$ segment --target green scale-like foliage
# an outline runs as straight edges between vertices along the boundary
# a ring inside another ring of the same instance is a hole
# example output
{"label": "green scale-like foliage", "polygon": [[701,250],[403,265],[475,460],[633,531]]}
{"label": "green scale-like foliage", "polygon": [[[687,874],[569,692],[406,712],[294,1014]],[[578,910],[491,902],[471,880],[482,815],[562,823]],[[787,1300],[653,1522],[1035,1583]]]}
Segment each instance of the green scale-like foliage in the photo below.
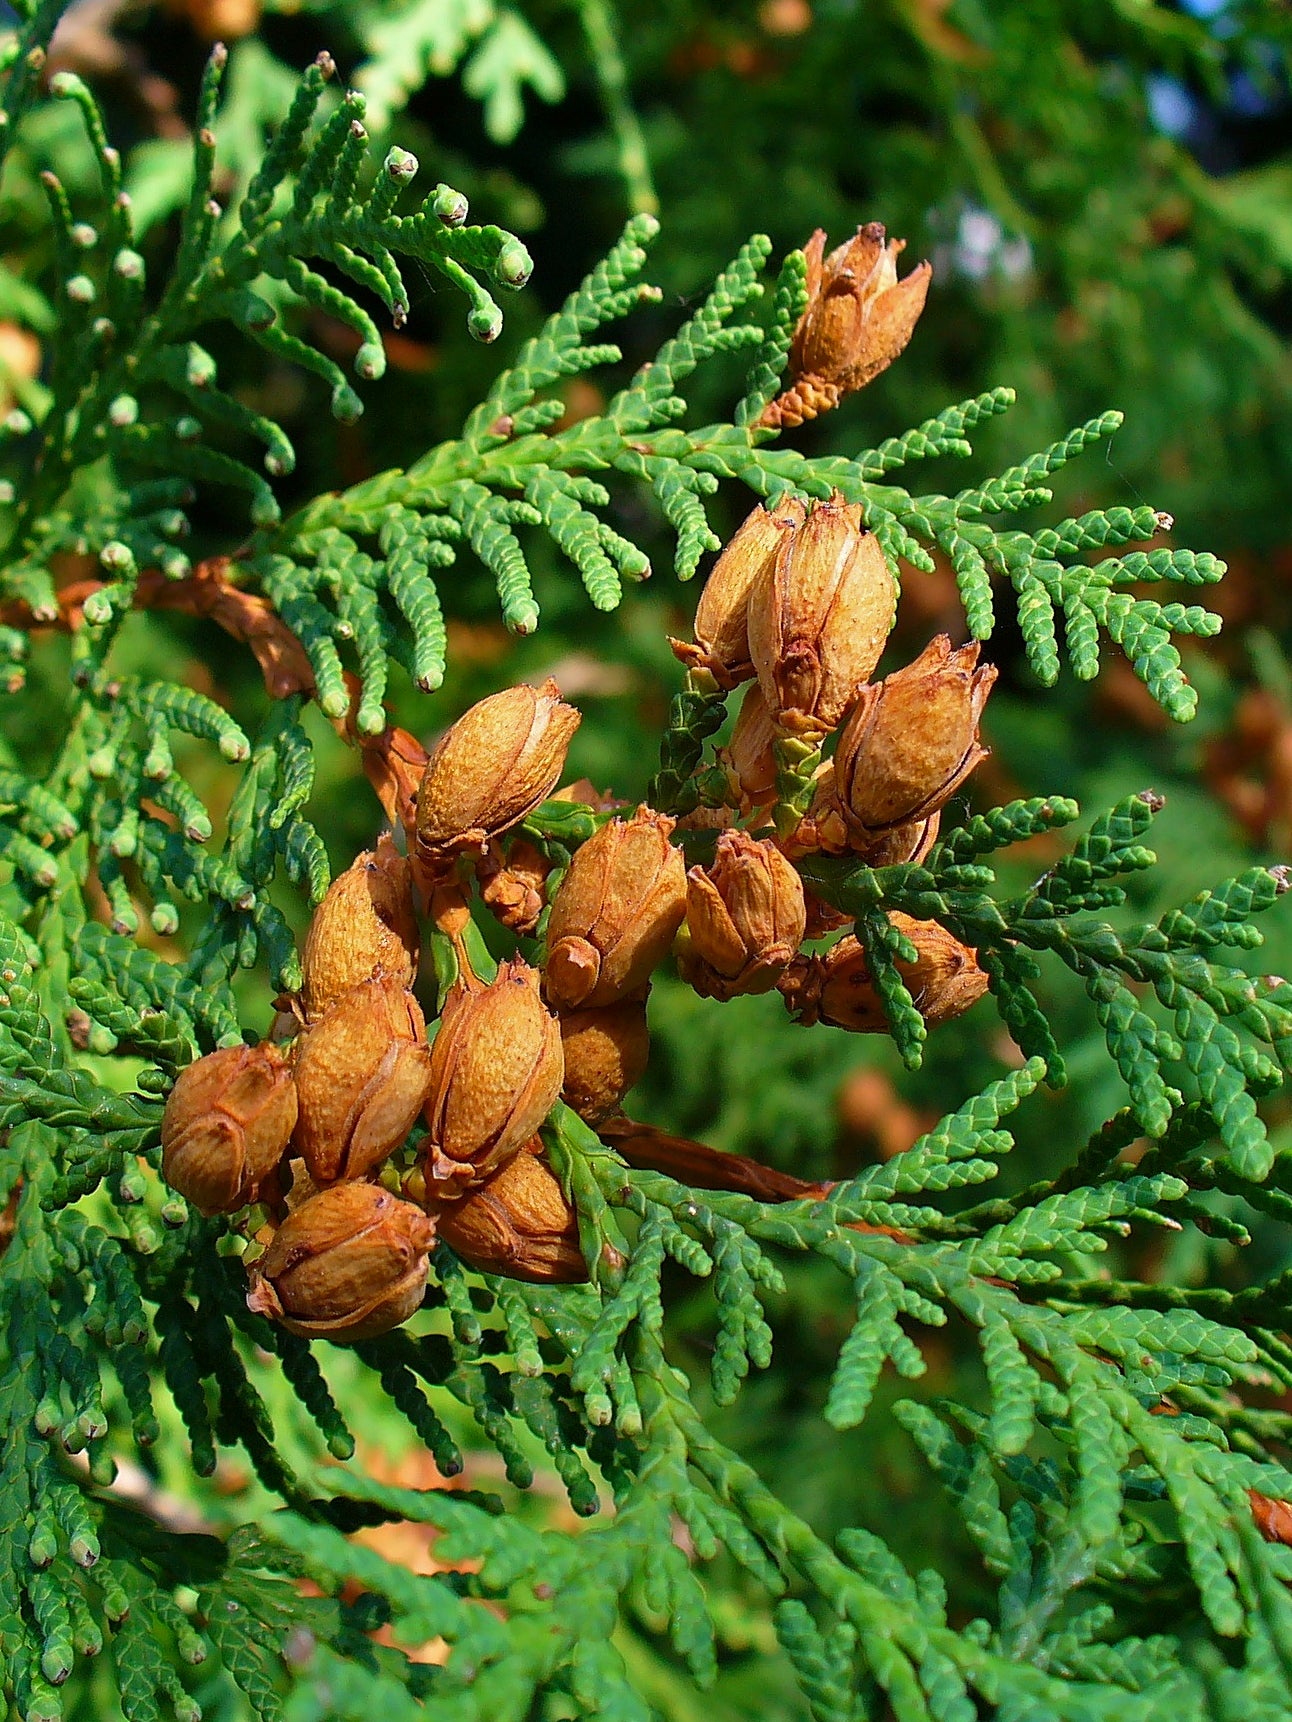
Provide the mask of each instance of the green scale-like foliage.
{"label": "green scale-like foliage", "polygon": [[[361,404],[335,363],[288,328],[295,306],[327,313],[357,334],[359,382],[381,372],[381,331],[340,277],[400,323],[409,308],[399,259],[430,266],[468,297],[471,332],[492,340],[499,314],[480,278],[517,288],[529,271],[523,246],[499,229],[465,226],[465,200],[442,186],[412,215],[395,212],[417,163],[395,148],[371,177],[361,95],[322,103],[329,62],[316,61],[231,213],[212,202],[222,112],[218,53],[202,84],[194,182],[170,276],[147,282],[116,160],[89,90],[63,73],[51,94],[80,108],[101,181],[101,218],[82,223],[50,179],[60,321],[46,409],[7,419],[5,597],[46,621],[58,604],[50,564],[66,550],[97,557],[106,575],[73,636],[69,721],[46,774],[6,759],[0,782],[0,1197],[13,1202],[0,1268],[0,1653],[7,1697],[26,1722],[57,1722],[64,1682],[96,1656],[130,1722],[199,1715],[190,1667],[219,1668],[223,1701],[270,1722],[379,1715],[496,1722],[546,1715],[646,1722],[657,1710],[626,1647],[625,1621],[644,1622],[699,1687],[716,1678],[722,1585],[757,1596],[815,1722],[1283,1717],[1292,1673],[1292,1557],[1256,1533],[1249,1494],[1292,1495],[1288,1414],[1268,1401],[1292,1390],[1292,1285],[1257,1265],[1239,1289],[1148,1284],[1124,1274],[1120,1243],[1203,1225],[1242,1247],[1245,1215],[1288,1221],[1290,1175],[1257,1110],[1292,1057],[1292,988],[1212,960],[1221,949],[1252,950],[1284,875],[1255,868],[1145,925],[1102,919],[1153,857],[1143,843],[1157,801],[1134,796],[1094,824],[1029,890],[1002,896],[992,854],[1077,818],[1060,797],[1010,804],[950,830],[923,863],[874,870],[843,858],[802,863],[813,891],[854,917],[902,1055],[917,1064],[925,1028],[897,966],[911,954],[883,911],[936,920],[977,949],[1023,1064],[949,1112],[906,1151],[812,1198],[768,1203],[631,1166],[560,1105],[545,1129],[548,1155],[577,1211],[589,1283],[543,1287],[472,1273],[441,1243],[423,1313],[348,1357],[357,1398],[384,1401],[449,1478],[465,1469],[467,1436],[498,1454],[497,1491],[401,1488],[365,1475],[327,1355],[247,1311],[239,1232],[194,1214],[159,1178],[160,1112],[176,1072],[201,1052],[242,1042],[237,971],[257,968],[287,991],[301,979],[281,893],[317,903],[329,883],[327,851],[306,814],[315,766],[305,695],[338,719],[352,706],[359,733],[380,731],[392,660],[426,690],[442,680],[447,632],[435,578],[467,551],[488,570],[516,633],[539,620],[521,530],[546,532],[603,610],[650,569],[616,505],[633,486],[654,496],[685,579],[718,544],[705,507],[725,478],[757,497],[842,495],[859,503],[894,567],[953,564],[972,633],[991,634],[995,590],[1012,586],[1028,657],[1043,683],[1059,674],[1059,614],[1074,673],[1096,675],[1101,637],[1115,642],[1172,718],[1193,712],[1172,636],[1215,631],[1207,611],[1140,595],[1151,581],[1212,582],[1222,565],[1189,550],[1126,550],[1164,528],[1152,508],[1113,509],[1026,531],[999,522],[1049,501],[1049,476],[1117,428],[1109,413],[1000,476],[951,496],[914,496],[891,477],[916,459],[970,455],[968,433],[1013,399],[993,389],[853,458],[801,456],[755,424],[780,385],[806,289],[803,255],[791,252],[757,321],[770,242],[750,240],[678,332],[592,417],[562,426],[561,382],[620,357],[594,334],[655,294],[638,280],[656,224],[644,215],[495,381],[457,439],[282,519],[275,489],[295,459],[282,430],[219,385],[197,330],[221,322],[323,380],[342,420]],[[732,1405],[773,1356],[777,1306],[805,1273],[833,1271],[855,1306],[821,1403],[838,1438],[888,1409],[936,1480],[978,1566],[983,1611],[971,1619],[934,1565],[912,1573],[872,1530],[822,1537],[700,1413]],[[117,667],[124,626],[146,576],[185,580],[184,508],[209,487],[245,493],[250,518],[229,535],[232,571],[304,645],[315,680],[246,731],[207,695]],[[1129,1100],[1050,1178],[1006,1181],[1011,1115],[1065,1075],[1039,987],[1046,953],[1080,977]],[[111,1490],[119,1460],[165,1442],[202,1477],[236,1447],[276,1506],[226,1538],[157,1525]],[[722,701],[691,688],[676,699],[653,794],[678,812],[709,795],[704,751],[723,721]],[[3,57],[8,136],[30,106],[56,8],[18,6],[22,26]],[[742,349],[751,363],[730,422],[689,428],[681,387],[700,365]],[[713,1347],[693,1382],[676,1365],[667,1314],[687,1279],[708,1287]],[[396,1518],[434,1529],[440,1572],[410,1572],[348,1534]],[[929,1332],[954,1325],[971,1335],[979,1369],[955,1397],[924,1394]],[[547,803],[524,828],[560,868],[597,825],[592,810]],[[238,778],[216,820],[174,756],[212,750]],[[517,1511],[540,1454],[585,1530]],[[373,33],[369,88],[390,87],[390,44]],[[442,1639],[442,1662],[404,1653]]]}

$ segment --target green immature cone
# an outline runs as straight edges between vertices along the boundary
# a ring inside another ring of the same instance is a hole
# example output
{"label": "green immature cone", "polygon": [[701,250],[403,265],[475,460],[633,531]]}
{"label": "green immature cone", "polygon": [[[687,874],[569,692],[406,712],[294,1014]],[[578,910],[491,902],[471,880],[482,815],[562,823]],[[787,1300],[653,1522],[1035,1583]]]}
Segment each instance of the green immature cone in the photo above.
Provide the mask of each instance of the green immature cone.
{"label": "green immature cone", "polygon": [[829,502],[816,505],[801,526],[787,533],[749,597],[749,641],[751,656],[770,714],[783,731],[818,742],[836,728],[877,664],[895,617],[896,585],[878,541],[862,524],[861,509],[835,493]]}

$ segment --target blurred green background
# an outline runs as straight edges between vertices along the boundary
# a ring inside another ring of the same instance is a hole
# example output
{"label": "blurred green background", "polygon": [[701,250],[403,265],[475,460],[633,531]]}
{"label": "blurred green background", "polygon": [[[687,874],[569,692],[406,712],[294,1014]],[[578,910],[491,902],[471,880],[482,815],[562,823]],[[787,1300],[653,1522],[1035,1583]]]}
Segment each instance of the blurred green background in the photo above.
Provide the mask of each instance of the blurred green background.
{"label": "blurred green background", "polygon": [[[1126,412],[1123,433],[1064,472],[1052,515],[1145,500],[1175,516],[1175,541],[1221,554],[1232,570],[1213,598],[1227,620],[1219,640],[1184,642],[1202,713],[1184,729],[1164,719],[1114,650],[1097,685],[1036,686],[1007,617],[984,650],[1002,671],[983,726],[993,753],[956,809],[1051,791],[1076,796],[1089,816],[1147,785],[1167,796],[1152,840],[1161,860],[1124,913],[1145,918],[1254,862],[1286,859],[1292,843],[1292,376],[1286,339],[1292,315],[1292,12],[1275,0],[776,0],[607,6],[603,0],[316,0],[259,9],[255,0],[170,0],[166,6],[72,7],[52,57],[91,76],[107,103],[149,248],[164,256],[186,186],[187,116],[210,40],[228,38],[234,55],[219,139],[232,194],[301,69],[322,46],[370,97],[374,134],[416,151],[425,185],[443,178],[469,194],[473,215],[520,231],[537,263],[496,348],[469,342],[457,300],[426,277],[358,425],[338,427],[323,408],[319,385],[232,344],[216,356],[247,399],[282,422],[301,454],[289,502],[409,461],[455,431],[498,367],[608,246],[631,208],[656,200],[663,227],[649,273],[666,295],[624,327],[625,370],[650,355],[751,230],[767,231],[784,251],[822,225],[837,243],[861,221],[881,220],[936,271],[928,309],[904,358],[858,397],[790,439],[806,452],[858,451],[998,382],[1018,389],[1016,409],[985,427],[971,464],[931,463],[917,487],[950,491],[1016,460],[1110,405]],[[665,979],[652,997],[653,1065],[629,1107],[637,1116],[817,1179],[892,1153],[1018,1058],[987,1004],[932,1036],[921,1072],[903,1072],[888,1042],[791,1026],[776,995],[718,1006]],[[612,617],[597,616],[544,537],[528,541],[544,616],[538,636],[518,644],[501,630],[491,583],[462,562],[442,587],[451,620],[449,680],[435,697],[396,687],[393,716],[428,741],[466,703],[511,680],[553,673],[586,713],[570,767],[629,798],[645,790],[669,697],[682,681],[664,634],[684,632],[695,595],[673,579],[669,542],[647,498],[621,490],[617,526],[653,554],[656,576]],[[849,1287],[820,1265],[797,1271],[777,1310],[777,1360],[714,1425],[825,1533],[851,1522],[881,1528],[899,1555],[938,1565],[972,1598],[980,1576],[927,1475],[879,1400],[864,1428],[840,1437],[819,1419],[829,1367],[852,1320]],[[1043,993],[1070,1065],[1070,1087],[1024,1106],[1009,1178],[1021,1184],[1059,1164],[1124,1097],[1089,1005],[1070,975],[1051,969]],[[671,1717],[799,1716],[798,1701],[767,1672],[767,1613],[729,1577],[720,1688],[700,1700],[649,1626],[627,1650],[654,1702]],[[45,110],[15,156],[3,218],[0,354],[16,399],[32,388],[43,309],[16,277],[41,271],[45,216],[35,174],[75,119],[65,106]],[[265,699],[251,658],[206,624],[140,614],[124,632],[119,664],[188,678],[254,725]],[[340,866],[375,837],[380,814],[351,755],[312,712],[321,771],[311,813]],[[1287,1250],[1272,1234],[1243,1253],[1191,1231],[1135,1265],[1146,1276],[1237,1283]],[[907,660],[938,630],[965,637],[951,572],[908,572],[887,668]],[[38,757],[66,683],[66,646],[53,639],[38,646],[13,747]],[[175,1471],[150,1480],[211,1524],[249,1516],[261,1503],[245,1476],[225,1471],[215,1491]],[[675,1357],[700,1359],[711,1338],[706,1295],[678,1284],[671,1321]],[[927,1343],[924,1393],[976,1391],[951,1328]],[[387,1468],[418,1465],[389,1414],[349,1404]],[[233,774],[196,747],[184,763],[213,812],[230,793]],[[1289,972],[1292,913],[1272,912],[1258,969]],[[734,396],[716,365],[695,402],[693,423],[726,416]],[[217,512],[197,516],[198,553],[235,549],[239,529]],[[1043,869],[1055,851],[1040,843],[1009,862],[1020,883]],[[569,386],[570,418],[598,409],[597,386],[584,378]],[[735,492],[716,498],[714,524],[729,532],[749,502]],[[246,979],[247,1023],[264,1027],[264,982]],[[1269,1102],[1278,1146],[1292,1146],[1292,1110]],[[312,338],[344,355],[345,331],[319,323]],[[337,1356],[338,1389],[358,1395],[358,1370]],[[561,1513],[550,1489],[525,1510]],[[87,1685],[84,1715],[105,1700]]]}

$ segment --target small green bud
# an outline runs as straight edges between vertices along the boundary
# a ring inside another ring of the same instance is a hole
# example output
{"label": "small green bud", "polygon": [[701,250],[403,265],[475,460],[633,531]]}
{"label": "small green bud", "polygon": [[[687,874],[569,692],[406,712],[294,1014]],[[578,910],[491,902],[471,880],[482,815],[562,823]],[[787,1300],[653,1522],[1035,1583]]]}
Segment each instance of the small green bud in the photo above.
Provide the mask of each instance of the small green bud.
{"label": "small green bud", "polygon": [[166,937],[172,936],[179,928],[179,915],[176,906],[169,902],[158,902],[150,913],[150,922],[153,929],[159,936]]}
{"label": "small green bud", "polygon": [[221,735],[219,743],[219,750],[223,758],[232,763],[238,763],[246,760],[249,756],[250,748],[244,737],[230,734]]}
{"label": "small green bud", "polygon": [[111,621],[113,613],[113,602],[105,589],[99,589],[89,594],[85,600],[83,610],[85,620],[90,626],[97,627],[106,625]]}
{"label": "small green bud", "polygon": [[527,283],[533,271],[533,261],[526,247],[519,241],[513,239],[502,247],[496,259],[492,273],[494,278],[500,284],[511,289],[520,289]]}
{"label": "small green bud", "polygon": [[232,306],[233,317],[236,322],[249,329],[256,330],[267,328],[275,321],[276,313],[273,307],[261,296],[248,288],[244,288],[234,295]]}
{"label": "small green bud", "polygon": [[82,79],[75,72],[61,71],[50,78],[49,87],[50,94],[59,99],[67,99],[86,92],[86,87]]}
{"label": "small green bud", "polygon": [[92,304],[96,296],[94,284],[87,276],[79,274],[70,278],[66,284],[67,297],[75,303],[85,305]]}
{"label": "small green bud", "polygon": [[470,205],[464,194],[455,190],[446,184],[440,183],[428,201],[432,211],[445,226],[460,227],[466,220]]}
{"label": "small green bud", "polygon": [[192,566],[190,558],[179,550],[171,550],[160,558],[160,567],[163,575],[167,580],[178,581],[185,579],[191,572]]}
{"label": "small green bud", "polygon": [[6,433],[15,436],[25,436],[33,429],[32,422],[27,413],[16,407],[4,416],[3,427]]}
{"label": "small green bud", "polygon": [[137,422],[139,415],[139,404],[135,397],[128,394],[121,394],[114,398],[108,408],[108,420],[116,428],[126,428]]}
{"label": "small green bud", "polygon": [[0,506],[12,504],[15,499],[16,491],[11,480],[0,480]]}
{"label": "small green bud", "polygon": [[363,401],[348,384],[341,383],[334,389],[331,399],[331,409],[334,417],[343,423],[353,423],[363,414]]}
{"label": "small green bud", "polygon": [[90,249],[97,243],[98,237],[97,230],[88,223],[78,222],[71,229],[71,237],[74,244],[83,249]]}
{"label": "small green bud", "polygon": [[489,344],[496,340],[502,329],[503,319],[501,310],[490,300],[475,307],[469,314],[467,322],[468,331],[472,338],[484,344]]}
{"label": "small green bud", "polygon": [[99,558],[101,565],[114,574],[127,575],[135,570],[135,559],[129,547],[120,541],[113,540],[108,542],[101,551]]}
{"label": "small green bud", "polygon": [[128,248],[123,248],[117,254],[113,261],[114,272],[123,279],[134,282],[143,281],[145,270],[144,260],[138,252]]}
{"label": "small green bud", "polygon": [[383,346],[379,343],[368,342],[361,345],[355,357],[354,368],[357,375],[366,380],[376,380],[382,376],[386,368],[386,356]]}
{"label": "small green bud", "polygon": [[173,433],[179,441],[195,441],[200,437],[202,429],[200,421],[191,415],[182,415],[173,422]]}
{"label": "small green bud", "polygon": [[215,378],[217,369],[215,360],[211,355],[195,343],[189,343],[186,365],[186,379],[190,386],[201,388],[208,386]]}
{"label": "small green bud", "polygon": [[384,169],[391,179],[405,183],[411,180],[416,174],[419,168],[418,158],[412,153],[397,146],[391,148],[384,161]]}

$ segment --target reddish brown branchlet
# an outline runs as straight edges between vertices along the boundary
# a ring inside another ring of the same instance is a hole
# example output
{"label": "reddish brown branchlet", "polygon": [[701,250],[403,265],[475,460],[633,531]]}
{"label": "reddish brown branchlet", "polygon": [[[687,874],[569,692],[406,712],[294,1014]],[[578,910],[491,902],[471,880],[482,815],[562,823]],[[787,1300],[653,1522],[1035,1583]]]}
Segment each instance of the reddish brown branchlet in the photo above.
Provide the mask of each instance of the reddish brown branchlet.
{"label": "reddish brown branchlet", "polygon": [[858,228],[854,237],[825,256],[826,233],[818,228],[806,246],[808,302],[797,324],[790,354],[791,386],[764,410],[760,424],[791,428],[834,408],[845,395],[865,386],[892,363],[908,344],[926,301],[932,270],[926,260],[899,282],[896,261],[906,241],[887,240],[883,224],[871,223]]}
{"label": "reddish brown branchlet", "polygon": [[205,1215],[232,1212],[256,1200],[262,1183],[275,1171],[284,1156],[297,1119],[297,1095],[289,1068],[278,1047],[267,1041],[253,1047],[241,1046],[218,1050],[190,1064],[180,1073],[167,1101],[161,1124],[162,1174],[166,1182]]}
{"label": "reddish brown branchlet", "polygon": [[605,1005],[639,994],[668,950],[686,912],[686,873],[682,852],[669,841],[675,822],[643,806],[629,820],[613,819],[577,850],[552,904],[547,933],[545,988],[549,1001],[561,1010]]}
{"label": "reddish brown branchlet", "polygon": [[301,1336],[351,1342],[372,1338],[401,1324],[421,1306],[427,1278],[428,1254],[436,1233],[433,1221],[418,1207],[370,1183],[343,1183],[317,1193],[292,1211],[275,1233],[263,1257],[251,1269],[247,1306]]}

